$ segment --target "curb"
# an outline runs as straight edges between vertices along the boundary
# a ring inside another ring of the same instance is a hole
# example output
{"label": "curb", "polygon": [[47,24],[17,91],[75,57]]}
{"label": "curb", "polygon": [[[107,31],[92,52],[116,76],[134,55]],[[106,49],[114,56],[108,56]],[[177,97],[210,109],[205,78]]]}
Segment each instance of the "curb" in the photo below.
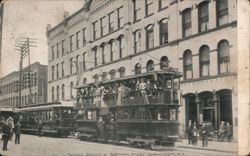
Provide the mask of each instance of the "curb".
{"label": "curb", "polygon": [[233,153],[237,153],[237,151],[230,151],[226,150],[228,151],[224,150],[216,149],[206,148],[192,147],[180,145],[177,145],[177,147],[186,148],[194,149],[203,150],[208,151],[206,150],[213,151],[222,152]]}

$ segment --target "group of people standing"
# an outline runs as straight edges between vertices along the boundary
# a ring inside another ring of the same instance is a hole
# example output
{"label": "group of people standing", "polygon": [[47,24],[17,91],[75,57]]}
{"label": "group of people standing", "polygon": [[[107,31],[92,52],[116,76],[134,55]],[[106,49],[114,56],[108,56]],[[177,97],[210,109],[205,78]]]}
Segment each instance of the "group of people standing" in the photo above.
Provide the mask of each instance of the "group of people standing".
{"label": "group of people standing", "polygon": [[157,99],[159,92],[163,87],[163,80],[159,81],[161,80],[158,78],[147,77],[149,78],[139,78],[135,79],[127,80],[123,82],[116,82],[108,84],[91,84],[78,90],[77,97],[78,103],[82,103],[86,104],[87,103],[91,104],[92,103],[101,105],[105,103],[107,105],[111,104],[110,102],[116,103],[118,105],[122,105],[125,98],[126,99],[130,99],[130,103],[139,103],[135,101],[139,98],[141,103],[148,104],[153,99]]}
{"label": "group of people standing", "polygon": [[[200,128],[197,128],[196,122],[192,122],[190,119],[188,125],[186,132],[187,132],[188,140],[188,144],[198,145],[197,144],[197,138],[200,136],[202,140],[202,145],[203,147],[208,146],[208,138],[210,134],[211,130],[212,132],[212,127],[211,123],[204,123],[206,122],[201,123],[201,125],[197,126]],[[219,141],[223,141],[224,138],[227,137],[228,141],[231,141],[232,135],[232,127],[229,122],[226,122],[226,125],[224,121],[221,121],[221,123],[219,127],[218,139]]]}
{"label": "group of people standing", "polygon": [[3,141],[3,151],[7,151],[8,141],[12,141],[13,133],[15,133],[15,144],[20,144],[21,127],[20,120],[18,120],[14,125],[14,119],[10,116],[6,119],[2,118],[1,122],[2,126],[2,136],[1,140]]}

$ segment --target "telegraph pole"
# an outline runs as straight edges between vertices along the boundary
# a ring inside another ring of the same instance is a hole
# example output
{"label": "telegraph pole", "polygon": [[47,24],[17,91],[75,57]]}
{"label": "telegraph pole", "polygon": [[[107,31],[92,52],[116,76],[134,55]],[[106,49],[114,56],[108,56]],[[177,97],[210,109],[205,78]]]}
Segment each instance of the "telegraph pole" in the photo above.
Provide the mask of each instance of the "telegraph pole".
{"label": "telegraph pole", "polygon": [[[31,81],[31,68],[30,63],[31,65],[30,51],[30,47],[37,47],[31,44],[36,43],[34,40],[36,39],[28,38],[22,38],[22,40],[16,45],[17,49],[20,53],[20,65],[19,82],[19,106],[21,106],[22,98],[22,87],[24,86],[23,82],[26,83],[27,83],[27,79],[26,74],[27,76],[26,72],[24,75],[23,66],[23,61],[26,56],[28,57],[28,83],[29,91],[28,102],[29,104],[32,103],[32,98]],[[17,105],[16,107],[18,107]]]}

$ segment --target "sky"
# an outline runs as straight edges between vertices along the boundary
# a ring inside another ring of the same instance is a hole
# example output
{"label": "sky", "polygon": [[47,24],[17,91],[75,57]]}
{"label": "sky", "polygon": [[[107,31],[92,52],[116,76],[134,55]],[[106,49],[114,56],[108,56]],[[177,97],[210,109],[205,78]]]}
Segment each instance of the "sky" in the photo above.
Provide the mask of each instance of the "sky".
{"label": "sky", "polygon": [[[27,38],[27,37],[36,39],[37,43],[33,43],[36,47],[31,47],[30,51],[31,55],[31,63],[38,62],[47,65],[48,63],[48,48],[47,43],[46,30],[47,24],[51,24],[52,28],[63,20],[63,15],[65,11],[69,12],[71,14],[83,7],[84,0],[5,0],[4,9],[3,27],[2,44],[2,69],[0,69],[1,77],[15,71],[19,70],[20,52],[14,49],[16,49],[15,45],[23,38]],[[24,63],[24,67],[28,65],[28,60],[29,59],[25,58]]]}

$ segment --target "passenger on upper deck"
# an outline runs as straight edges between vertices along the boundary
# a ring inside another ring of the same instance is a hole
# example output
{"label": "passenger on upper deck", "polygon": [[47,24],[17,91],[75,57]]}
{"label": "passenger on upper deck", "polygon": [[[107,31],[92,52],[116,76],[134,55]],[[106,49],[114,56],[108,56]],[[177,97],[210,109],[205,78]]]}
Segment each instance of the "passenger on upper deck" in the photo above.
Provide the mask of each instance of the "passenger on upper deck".
{"label": "passenger on upper deck", "polygon": [[139,86],[139,89],[143,98],[143,103],[145,104],[149,104],[148,98],[146,94],[147,84],[143,78],[141,78]]}

